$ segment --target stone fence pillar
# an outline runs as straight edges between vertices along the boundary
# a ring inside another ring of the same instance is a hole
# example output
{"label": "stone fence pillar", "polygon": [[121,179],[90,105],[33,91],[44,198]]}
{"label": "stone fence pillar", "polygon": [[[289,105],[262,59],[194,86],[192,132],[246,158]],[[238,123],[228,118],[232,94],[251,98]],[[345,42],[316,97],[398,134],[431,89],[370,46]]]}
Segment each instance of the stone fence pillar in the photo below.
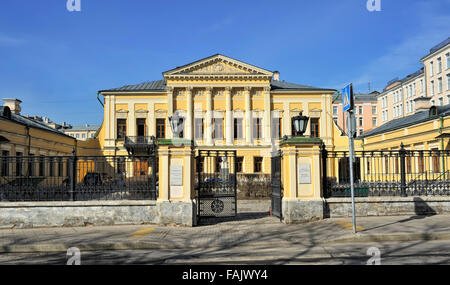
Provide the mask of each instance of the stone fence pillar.
{"label": "stone fence pillar", "polygon": [[301,137],[294,137],[282,141],[280,145],[282,156],[282,184],[284,189],[284,193],[282,201],[282,214],[284,223],[292,223],[323,219],[324,215],[324,201],[322,193],[321,162],[320,156],[321,150],[322,140],[317,138]]}
{"label": "stone fence pillar", "polygon": [[194,200],[194,156],[193,141],[184,139],[163,139],[158,142],[159,172],[159,194],[157,202],[160,218],[160,224],[175,224],[189,226],[196,226],[196,206]]}

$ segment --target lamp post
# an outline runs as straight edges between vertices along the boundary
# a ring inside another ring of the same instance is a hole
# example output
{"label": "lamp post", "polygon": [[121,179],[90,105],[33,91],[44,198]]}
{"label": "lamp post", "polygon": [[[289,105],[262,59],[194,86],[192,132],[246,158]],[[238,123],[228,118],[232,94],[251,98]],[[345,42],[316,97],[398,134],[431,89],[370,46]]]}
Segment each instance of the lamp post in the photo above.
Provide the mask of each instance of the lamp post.
{"label": "lamp post", "polygon": [[305,116],[302,115],[302,113],[301,111],[299,115],[292,118],[292,122],[293,136],[303,136],[303,135],[306,131],[309,119],[309,117]]}

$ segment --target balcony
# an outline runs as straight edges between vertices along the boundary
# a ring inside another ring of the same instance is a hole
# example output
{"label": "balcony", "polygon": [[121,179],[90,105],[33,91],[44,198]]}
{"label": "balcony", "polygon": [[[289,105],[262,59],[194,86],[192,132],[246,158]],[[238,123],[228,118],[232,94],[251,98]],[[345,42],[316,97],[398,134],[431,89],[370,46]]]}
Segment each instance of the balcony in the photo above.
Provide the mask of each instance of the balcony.
{"label": "balcony", "polygon": [[156,150],[156,140],[154,136],[126,136],[124,142],[124,146],[129,154],[132,155],[148,155],[153,154]]}

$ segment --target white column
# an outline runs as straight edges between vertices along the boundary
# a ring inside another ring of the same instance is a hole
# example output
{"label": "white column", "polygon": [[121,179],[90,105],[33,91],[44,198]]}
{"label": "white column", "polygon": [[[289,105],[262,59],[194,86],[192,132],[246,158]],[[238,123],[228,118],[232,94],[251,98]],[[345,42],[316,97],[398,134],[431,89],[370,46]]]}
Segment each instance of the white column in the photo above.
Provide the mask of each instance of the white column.
{"label": "white column", "polygon": [[[168,105],[167,116],[170,117],[173,115],[173,91],[174,91],[173,87],[167,87],[168,96],[167,107]],[[173,136],[172,132],[168,118],[166,120],[166,125],[167,137],[169,138],[173,138]]]}
{"label": "white column", "polygon": [[231,87],[226,87],[225,89],[226,103],[226,144],[229,145],[233,145],[234,136],[233,135],[233,123],[232,108]]}
{"label": "white column", "polygon": [[271,113],[270,94],[270,87],[265,87],[264,90],[264,124],[265,132],[264,130],[265,136],[265,143],[270,145],[271,141]]}
{"label": "white column", "polygon": [[283,119],[283,129],[285,130],[282,132],[288,136],[290,136],[292,135],[292,131],[290,113],[290,106],[288,102],[285,102],[284,105]]}
{"label": "white column", "polygon": [[136,124],[135,111],[135,107],[134,103],[129,103],[128,106],[129,111],[128,114],[128,120],[129,118],[127,125],[127,135],[130,136],[136,136]]}
{"label": "white column", "polygon": [[250,92],[251,88],[249,87],[245,87],[244,91],[245,101],[245,130],[246,144],[250,145],[251,143],[252,145],[252,112],[251,103]]}
{"label": "white column", "polygon": [[206,104],[207,108],[206,115],[206,143],[207,145],[211,145],[213,144],[212,133],[213,129],[212,122],[213,115],[212,104],[212,88],[208,87],[207,89],[206,87]]}
{"label": "white column", "polygon": [[191,140],[192,140],[194,135],[193,126],[193,108],[192,87],[188,87],[186,91],[187,91],[187,107],[186,122],[185,131],[186,129],[186,134],[185,138]]}

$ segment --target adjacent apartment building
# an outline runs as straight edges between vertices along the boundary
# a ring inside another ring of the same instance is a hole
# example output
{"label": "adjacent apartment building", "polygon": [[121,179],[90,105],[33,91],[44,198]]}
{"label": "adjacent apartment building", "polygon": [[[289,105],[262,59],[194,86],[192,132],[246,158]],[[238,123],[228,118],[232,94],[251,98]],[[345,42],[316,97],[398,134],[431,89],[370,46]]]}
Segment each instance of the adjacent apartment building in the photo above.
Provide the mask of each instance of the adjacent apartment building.
{"label": "adjacent apartment building", "polygon": [[86,141],[89,139],[93,139],[100,126],[96,125],[92,125],[84,124],[86,125],[78,126],[71,126],[62,130],[64,133],[79,140]]}
{"label": "adjacent apartment building", "polygon": [[401,79],[396,78],[388,82],[382,93],[377,96],[378,106],[379,112],[378,116],[379,126],[393,120],[414,114],[416,111],[416,101],[420,98],[427,97],[432,106],[441,106],[450,104],[450,38],[447,39],[430,49],[430,53],[420,60],[424,66],[419,70]]}

